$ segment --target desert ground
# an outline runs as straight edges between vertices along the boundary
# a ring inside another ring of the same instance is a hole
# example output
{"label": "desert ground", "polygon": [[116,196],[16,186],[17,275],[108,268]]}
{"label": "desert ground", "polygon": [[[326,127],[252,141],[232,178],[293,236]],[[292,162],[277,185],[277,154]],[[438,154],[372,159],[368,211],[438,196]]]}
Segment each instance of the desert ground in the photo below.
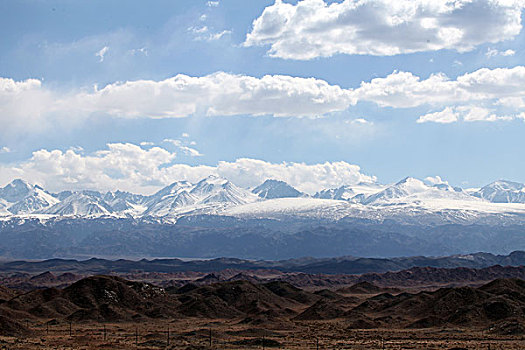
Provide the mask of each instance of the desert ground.
{"label": "desert ground", "polygon": [[525,340],[524,336],[496,335],[481,330],[450,328],[434,328],[415,330],[393,329],[348,329],[345,320],[301,322],[285,325],[264,325],[255,326],[239,324],[238,320],[227,321],[214,319],[188,319],[184,320],[168,320],[152,322],[126,323],[89,323],[72,325],[70,334],[69,323],[46,325],[42,323],[29,325],[30,333],[23,337],[0,337],[0,345],[2,349],[165,349],[262,349],[266,348],[291,349],[501,349],[525,349]]}
{"label": "desert ground", "polygon": [[[449,286],[421,285],[408,288],[376,285],[366,281],[344,286],[337,285],[328,287],[310,286],[300,288],[284,281],[235,280],[217,282],[210,278],[200,278],[178,286],[160,287],[154,284],[105,275],[89,276],[68,284],[64,287],[42,287],[42,276],[38,275],[38,287],[23,284],[27,290],[17,290],[2,286],[0,290],[0,349],[7,349],[300,349],[525,349],[525,281],[518,278],[499,278],[490,282],[469,280],[461,285]],[[56,282],[47,274],[50,285]]]}

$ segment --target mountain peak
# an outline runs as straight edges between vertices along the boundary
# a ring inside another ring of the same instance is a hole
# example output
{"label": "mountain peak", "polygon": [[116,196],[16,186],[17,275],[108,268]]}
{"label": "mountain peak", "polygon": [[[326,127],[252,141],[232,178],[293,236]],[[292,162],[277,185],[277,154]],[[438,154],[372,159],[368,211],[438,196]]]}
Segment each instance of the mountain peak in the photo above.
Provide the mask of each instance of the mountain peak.
{"label": "mountain peak", "polygon": [[262,198],[268,199],[279,198],[292,198],[304,196],[304,194],[285,182],[280,180],[271,179],[267,179],[263,183],[252,190],[252,192]]}
{"label": "mountain peak", "polygon": [[219,176],[214,174],[210,174],[199,182],[200,183],[206,183],[216,185],[223,185],[229,182],[228,180]]}
{"label": "mountain peak", "polygon": [[418,179],[413,177],[408,176],[404,178],[396,183],[395,185],[411,184],[424,185],[424,182]]}
{"label": "mountain peak", "polygon": [[22,179],[18,178],[16,179],[15,179],[8,185],[17,186],[31,186],[28,182]]}
{"label": "mountain peak", "polygon": [[0,197],[10,202],[16,202],[21,200],[28,195],[34,190],[34,186],[25,181],[21,179],[15,179],[4,187],[0,189]]}
{"label": "mountain peak", "polygon": [[498,180],[483,187],[478,191],[472,194],[475,196],[495,203],[525,203],[525,184],[520,183],[507,180]]}

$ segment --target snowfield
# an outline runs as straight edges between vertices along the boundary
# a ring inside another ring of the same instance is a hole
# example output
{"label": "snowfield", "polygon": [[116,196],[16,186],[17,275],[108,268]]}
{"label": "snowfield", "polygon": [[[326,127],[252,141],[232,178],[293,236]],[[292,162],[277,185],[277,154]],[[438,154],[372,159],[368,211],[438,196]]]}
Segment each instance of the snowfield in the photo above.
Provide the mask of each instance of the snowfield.
{"label": "snowfield", "polygon": [[268,180],[251,191],[239,187],[225,179],[215,176],[210,176],[196,183],[182,181],[173,183],[150,196],[146,196],[119,191],[103,193],[91,191],[61,192],[53,195],[40,187],[17,179],[0,190],[0,216],[4,221],[13,218],[37,218],[44,221],[53,218],[67,217],[74,218],[146,218],[159,222],[174,223],[181,217],[195,215],[216,215],[262,219],[279,219],[292,217],[331,220],[335,221],[347,218],[378,220],[392,219],[404,222],[429,223],[433,224],[490,222],[495,223],[520,223],[525,221],[525,185],[508,181],[499,180],[480,189],[467,191],[447,184],[429,184],[417,179],[408,177],[394,184],[360,183],[321,191],[311,196],[296,190],[291,186],[282,181]]}

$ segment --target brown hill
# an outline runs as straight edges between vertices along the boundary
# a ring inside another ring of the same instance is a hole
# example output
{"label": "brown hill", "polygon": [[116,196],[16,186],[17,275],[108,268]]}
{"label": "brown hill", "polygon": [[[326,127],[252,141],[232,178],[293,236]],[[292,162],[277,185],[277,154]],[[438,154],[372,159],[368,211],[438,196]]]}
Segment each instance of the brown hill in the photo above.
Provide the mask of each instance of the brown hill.
{"label": "brown hill", "polygon": [[[383,292],[372,296],[366,294],[385,290],[370,283],[361,283],[350,288],[359,295],[346,296],[326,290],[311,293],[284,282],[277,281],[261,284],[255,284],[248,281],[232,281],[203,285],[189,284],[179,288],[170,288],[170,294],[163,289],[146,283],[128,281],[114,276],[94,276],[80,280],[63,289],[51,288],[36,290],[16,296],[0,304],[0,323],[10,320],[46,319],[85,321],[109,321],[120,322],[152,318],[169,318],[192,317],[211,319],[239,319],[241,323],[254,325],[285,324],[290,321],[343,319],[349,329],[382,327],[403,328],[418,328],[452,326],[457,327],[479,327],[503,334],[521,334],[525,328],[525,281],[518,279],[498,279],[477,288],[466,286],[439,289],[433,292],[405,293],[392,294]],[[12,328],[6,328],[5,334],[23,333],[26,329],[14,322]]]}
{"label": "brown hill", "polygon": [[10,300],[12,298],[17,295],[17,292],[6,287],[2,286],[0,286],[0,303]]}
{"label": "brown hill", "polygon": [[372,294],[387,293],[385,292],[392,293],[399,293],[401,290],[394,288],[385,288],[379,287],[374,284],[367,281],[362,281],[348,287],[342,287],[336,291],[342,294]]}
{"label": "brown hill", "polygon": [[29,330],[19,322],[17,321],[2,315],[0,315],[0,335],[5,336],[20,337],[29,334]]}
{"label": "brown hill", "polygon": [[381,294],[367,300],[352,310],[361,314],[371,315],[377,318],[388,316],[398,318],[397,326],[421,328],[450,325],[467,327],[472,326],[487,327],[492,324],[506,320],[517,320],[522,323],[525,319],[525,290],[523,289],[524,281],[512,279],[510,280],[497,280],[479,288],[466,287],[452,288],[443,288],[431,293],[425,292],[414,294],[403,293],[396,296],[388,294]]}
{"label": "brown hill", "polygon": [[191,288],[186,292],[181,292],[184,287],[179,289],[177,298],[182,305],[179,309],[180,313],[187,316],[195,316],[215,318],[230,318],[242,315],[265,315],[271,317],[277,317],[287,315],[293,313],[290,309],[300,304],[296,299],[301,300],[301,299],[308,300],[318,297],[287,284],[278,282],[267,285],[256,285],[247,281],[232,281],[219,283],[203,286],[196,288]]}
{"label": "brown hill", "polygon": [[342,318],[345,314],[345,310],[339,307],[334,303],[330,301],[324,300],[319,300],[311,306],[301,313],[294,318],[296,320],[326,320],[338,318]]}
{"label": "brown hill", "polygon": [[7,302],[4,306],[13,310],[24,312],[31,316],[43,318],[65,318],[78,321],[88,320],[107,321],[121,321],[139,317],[166,317],[175,315],[176,300],[167,298],[163,289],[148,284],[128,281],[112,276],[93,276],[79,281],[62,290],[54,288],[32,291],[16,297]]}
{"label": "brown hill", "polygon": [[453,268],[417,267],[395,272],[375,273],[370,273],[360,276],[358,280],[360,282],[366,281],[381,286],[392,286],[401,287],[420,286],[443,285],[462,285],[490,281],[503,278],[514,278],[525,279],[525,266],[505,266],[496,265],[485,268],[477,269],[463,267]]}

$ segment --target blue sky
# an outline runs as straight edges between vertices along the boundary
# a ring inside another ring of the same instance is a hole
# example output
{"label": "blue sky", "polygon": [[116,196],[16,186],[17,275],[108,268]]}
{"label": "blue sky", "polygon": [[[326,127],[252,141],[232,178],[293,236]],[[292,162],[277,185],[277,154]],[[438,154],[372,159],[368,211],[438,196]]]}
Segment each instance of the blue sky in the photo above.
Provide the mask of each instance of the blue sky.
{"label": "blue sky", "polygon": [[[247,174],[258,169],[253,181],[279,176],[296,185],[305,177],[319,178],[319,187],[335,186],[347,182],[375,179],[386,184],[410,175],[419,178],[438,175],[455,186],[476,187],[501,178],[525,182],[525,101],[524,37],[522,23],[524,2],[478,0],[474,4],[445,1],[385,1],[258,1],[233,0],[205,1],[0,1],[0,123],[0,186],[19,176],[55,190],[85,187],[104,189],[120,188],[148,192],[179,178],[194,179],[215,171],[243,185],[252,186]],[[153,157],[152,168],[144,171],[134,159]],[[94,171],[93,179],[88,179],[87,170]],[[336,171],[351,172],[350,178]],[[248,165],[250,159],[263,162]],[[304,163],[305,167],[292,167],[296,163]]]}

